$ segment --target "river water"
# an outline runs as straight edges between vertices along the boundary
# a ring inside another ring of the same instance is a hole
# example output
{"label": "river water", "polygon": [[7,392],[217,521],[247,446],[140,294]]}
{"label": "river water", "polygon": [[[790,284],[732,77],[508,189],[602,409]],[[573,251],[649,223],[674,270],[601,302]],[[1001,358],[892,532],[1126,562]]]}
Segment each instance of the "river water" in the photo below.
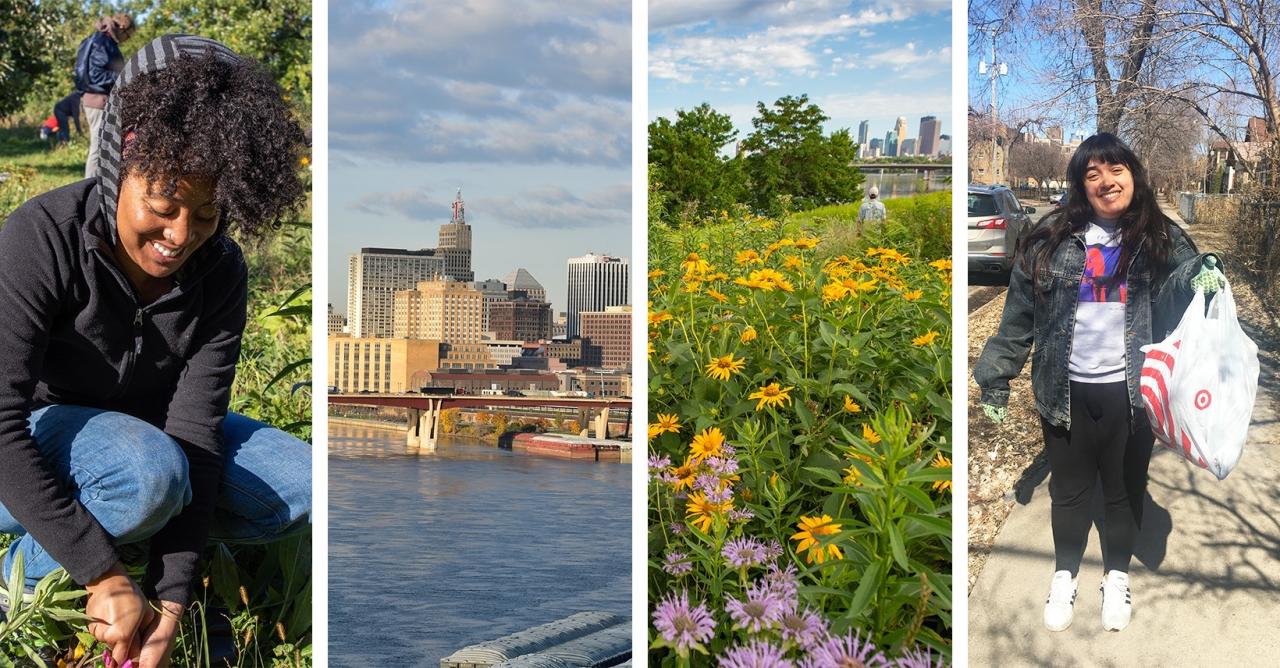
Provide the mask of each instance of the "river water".
{"label": "river water", "polygon": [[939,170],[922,173],[918,175],[910,173],[889,173],[863,172],[864,181],[862,185],[864,192],[872,186],[878,186],[881,199],[909,196],[926,192],[933,192],[945,190],[950,190],[952,184],[948,179],[951,173]]}
{"label": "river water", "polygon": [[434,454],[409,454],[404,431],[331,423],[329,429],[329,662],[335,666],[438,666],[439,659],[462,647],[558,619],[580,611],[601,610],[630,615],[630,464],[561,460],[518,454],[476,441],[445,437]]}

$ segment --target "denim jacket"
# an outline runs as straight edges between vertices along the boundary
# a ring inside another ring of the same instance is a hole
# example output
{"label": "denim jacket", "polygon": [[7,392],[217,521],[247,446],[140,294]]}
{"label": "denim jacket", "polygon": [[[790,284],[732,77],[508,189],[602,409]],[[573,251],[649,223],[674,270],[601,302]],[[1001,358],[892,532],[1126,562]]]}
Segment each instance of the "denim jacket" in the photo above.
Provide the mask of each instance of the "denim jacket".
{"label": "denim jacket", "polygon": [[[1015,262],[998,333],[989,339],[972,372],[981,390],[981,403],[999,406],[1008,405],[1010,381],[1020,374],[1030,351],[1032,359],[1032,388],[1038,412],[1053,425],[1070,428],[1070,387],[1068,369],[1071,355],[1079,291],[1085,265],[1085,245],[1083,231],[1063,241],[1045,266],[1039,266],[1034,292],[1031,277]],[[1166,267],[1158,268],[1149,265],[1147,254],[1140,250],[1133,257],[1128,268],[1125,313],[1125,373],[1132,415],[1143,413],[1138,384],[1145,356],[1139,348],[1165,336],[1175,328],[1194,294],[1190,284],[1207,254],[1200,254],[1188,234],[1172,223],[1167,227],[1172,244]],[[1033,247],[1022,252],[1035,252]]]}

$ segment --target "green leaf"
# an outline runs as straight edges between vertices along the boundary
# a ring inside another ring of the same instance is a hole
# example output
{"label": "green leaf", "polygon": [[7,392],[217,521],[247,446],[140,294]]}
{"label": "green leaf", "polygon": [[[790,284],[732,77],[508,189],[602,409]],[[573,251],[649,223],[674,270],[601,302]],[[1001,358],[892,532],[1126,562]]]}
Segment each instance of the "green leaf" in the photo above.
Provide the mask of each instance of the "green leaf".
{"label": "green leaf", "polygon": [[213,556],[211,566],[211,583],[214,591],[229,609],[236,610],[242,606],[239,593],[240,585],[239,572],[234,558],[229,549],[224,543],[218,542],[213,549]]}
{"label": "green leaf", "polygon": [[291,373],[311,363],[311,358],[307,357],[290,363],[278,372],[264,387],[263,392],[267,391],[277,382],[288,376]]}
{"label": "green leaf", "polygon": [[875,561],[864,571],[846,614],[847,619],[852,620],[857,619],[871,600],[872,595],[879,586],[883,566],[881,561]]}
{"label": "green leaf", "polygon": [[896,522],[888,524],[888,532],[893,556],[898,565],[904,569],[908,568],[907,558],[902,536],[901,531]]}

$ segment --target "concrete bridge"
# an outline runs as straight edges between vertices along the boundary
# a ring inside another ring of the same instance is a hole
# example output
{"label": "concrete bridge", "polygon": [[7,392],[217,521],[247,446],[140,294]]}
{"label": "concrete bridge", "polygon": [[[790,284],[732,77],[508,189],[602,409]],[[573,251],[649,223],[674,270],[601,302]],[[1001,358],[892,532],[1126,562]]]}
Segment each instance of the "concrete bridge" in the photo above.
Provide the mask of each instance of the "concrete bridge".
{"label": "concrete bridge", "polygon": [[591,421],[596,438],[607,438],[610,408],[631,408],[631,398],[599,398],[535,396],[432,395],[410,394],[329,394],[330,405],[356,405],[403,408],[408,411],[408,446],[434,451],[440,434],[440,422],[442,411],[452,408],[550,407],[576,408],[583,412],[596,410],[596,415]]}

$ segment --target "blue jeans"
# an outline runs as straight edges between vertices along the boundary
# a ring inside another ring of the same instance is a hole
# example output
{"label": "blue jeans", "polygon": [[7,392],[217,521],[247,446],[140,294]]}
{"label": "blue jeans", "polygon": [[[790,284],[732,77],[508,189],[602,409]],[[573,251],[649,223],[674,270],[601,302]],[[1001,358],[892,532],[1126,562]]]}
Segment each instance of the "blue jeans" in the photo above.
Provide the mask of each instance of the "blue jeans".
{"label": "blue jeans", "polygon": [[[32,412],[29,427],[43,458],[119,546],[149,539],[178,514],[191,498],[187,459],[179,444],[157,427],[126,414],[72,405],[52,405]],[[228,413],[223,424],[225,462],[222,483],[208,539],[234,543],[268,543],[300,530],[309,524],[311,504],[311,445],[280,430],[235,413]],[[0,532],[22,535],[11,547],[3,568],[7,581],[14,555],[23,554],[28,587],[60,566],[0,504]]]}

